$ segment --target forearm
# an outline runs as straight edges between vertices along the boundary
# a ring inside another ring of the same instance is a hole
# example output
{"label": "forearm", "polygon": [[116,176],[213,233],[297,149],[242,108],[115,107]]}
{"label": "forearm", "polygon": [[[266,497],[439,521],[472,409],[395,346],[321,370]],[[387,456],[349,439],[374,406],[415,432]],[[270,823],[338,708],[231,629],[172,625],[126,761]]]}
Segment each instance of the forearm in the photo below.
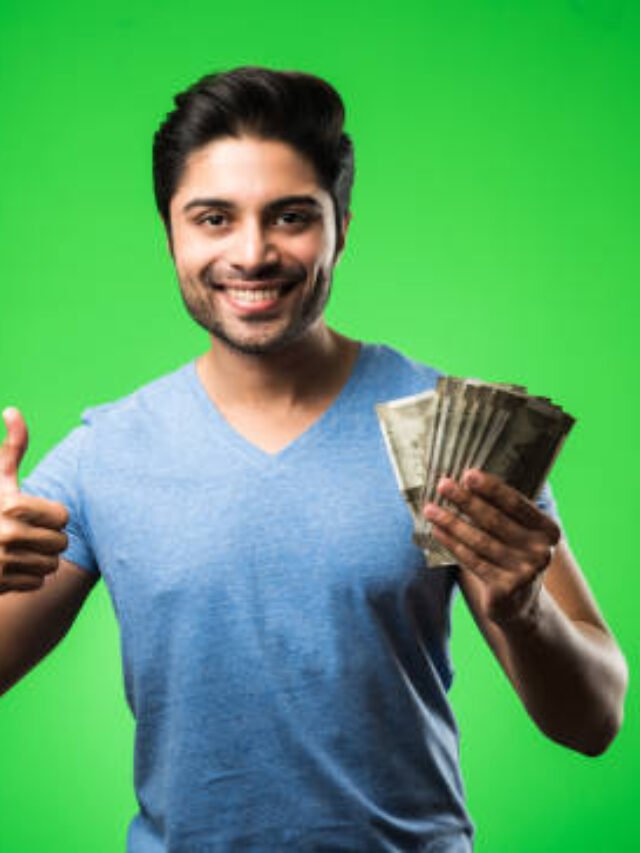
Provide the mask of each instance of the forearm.
{"label": "forearm", "polygon": [[0,594],[0,696],[8,690],[27,673],[59,643],[73,623],[83,603],[96,582],[96,576],[63,560],[58,571],[47,576],[42,587],[38,590],[20,593],[15,592]]}
{"label": "forearm", "polygon": [[620,728],[628,677],[626,662],[614,640],[600,628],[585,622],[572,622],[560,608],[546,589],[542,586],[538,608],[527,620],[516,621],[500,626],[506,643],[509,676],[530,715],[542,731],[553,740],[588,755],[597,755],[605,750]]}

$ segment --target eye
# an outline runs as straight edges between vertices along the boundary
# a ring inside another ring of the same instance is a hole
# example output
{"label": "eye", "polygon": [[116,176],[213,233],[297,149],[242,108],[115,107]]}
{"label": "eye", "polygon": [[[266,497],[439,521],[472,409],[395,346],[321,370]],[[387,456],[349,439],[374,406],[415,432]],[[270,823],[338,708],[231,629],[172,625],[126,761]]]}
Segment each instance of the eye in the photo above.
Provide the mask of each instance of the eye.
{"label": "eye", "polygon": [[209,213],[201,217],[198,221],[200,225],[201,224],[205,224],[209,225],[213,227],[217,227],[223,224],[226,218],[225,214],[221,213]]}
{"label": "eye", "polygon": [[277,215],[276,220],[284,220],[284,225],[303,226],[307,224],[311,221],[311,217],[307,213],[296,211],[284,211]]}

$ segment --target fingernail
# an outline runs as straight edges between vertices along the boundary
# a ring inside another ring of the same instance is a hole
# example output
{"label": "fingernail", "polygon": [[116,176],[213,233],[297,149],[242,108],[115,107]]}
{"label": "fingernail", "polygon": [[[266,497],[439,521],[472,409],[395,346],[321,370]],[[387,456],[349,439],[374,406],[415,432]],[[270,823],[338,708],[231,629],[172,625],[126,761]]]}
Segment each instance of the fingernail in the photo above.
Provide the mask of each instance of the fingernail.
{"label": "fingernail", "polygon": [[480,485],[481,481],[481,477],[478,471],[471,469],[465,473],[464,480],[466,485],[476,486]]}
{"label": "fingernail", "polygon": [[430,519],[435,520],[441,516],[441,512],[440,508],[436,505],[432,503],[427,503],[424,511],[426,516]]}
{"label": "fingernail", "polygon": [[442,477],[439,481],[437,486],[437,490],[440,494],[449,495],[453,494],[455,490],[455,486],[454,482],[450,479],[446,477]]}

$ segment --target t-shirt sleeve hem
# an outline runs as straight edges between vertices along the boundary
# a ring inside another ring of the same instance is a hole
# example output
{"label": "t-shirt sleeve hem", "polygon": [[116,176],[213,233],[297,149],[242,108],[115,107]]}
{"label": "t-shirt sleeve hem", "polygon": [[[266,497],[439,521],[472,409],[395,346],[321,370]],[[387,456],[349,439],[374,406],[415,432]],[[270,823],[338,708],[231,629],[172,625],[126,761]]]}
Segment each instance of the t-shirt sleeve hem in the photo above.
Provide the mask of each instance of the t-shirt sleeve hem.
{"label": "t-shirt sleeve hem", "polygon": [[86,546],[72,534],[67,529],[67,533],[69,540],[68,547],[60,554],[60,558],[74,564],[80,568],[95,575],[100,575],[100,571],[95,560]]}

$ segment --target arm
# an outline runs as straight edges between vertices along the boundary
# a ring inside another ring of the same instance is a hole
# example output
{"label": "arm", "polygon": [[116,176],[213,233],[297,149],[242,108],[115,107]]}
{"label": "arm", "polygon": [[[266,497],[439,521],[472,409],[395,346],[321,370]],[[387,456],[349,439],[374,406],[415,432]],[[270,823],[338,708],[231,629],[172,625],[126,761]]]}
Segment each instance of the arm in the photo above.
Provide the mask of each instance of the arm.
{"label": "arm", "polygon": [[44,657],[66,634],[98,576],[58,557],[69,541],[63,530],[70,516],[62,503],[21,493],[18,487],[18,468],[28,443],[27,427],[20,413],[13,408],[3,412],[9,433],[0,447],[0,694],[4,693]]}
{"label": "arm", "polygon": [[81,607],[96,582],[98,576],[62,559],[56,572],[48,574],[41,586],[36,590],[6,592],[0,596],[0,695],[5,692],[27,673],[58,644],[68,631]]}
{"label": "arm", "polygon": [[475,621],[535,723],[550,738],[587,755],[598,755],[608,747],[621,726],[628,676],[626,662],[600,612],[579,567],[554,521],[498,478],[483,473],[474,487],[468,478],[464,486],[444,482],[441,492],[467,515],[466,521],[454,513],[445,513],[434,528],[436,536],[460,559],[459,583]]}

